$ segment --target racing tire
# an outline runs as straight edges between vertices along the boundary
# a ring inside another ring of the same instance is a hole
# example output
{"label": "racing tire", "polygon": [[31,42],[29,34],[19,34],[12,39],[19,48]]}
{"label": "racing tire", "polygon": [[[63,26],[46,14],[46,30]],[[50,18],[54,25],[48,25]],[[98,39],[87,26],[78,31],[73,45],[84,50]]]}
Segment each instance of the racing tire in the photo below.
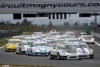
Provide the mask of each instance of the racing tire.
{"label": "racing tire", "polygon": [[94,59],[94,57],[90,57],[90,59]]}
{"label": "racing tire", "polygon": [[67,60],[67,56],[65,57],[64,58],[63,60]]}
{"label": "racing tire", "polygon": [[59,53],[57,53],[57,58],[56,56],[57,60],[61,60],[61,57]]}
{"label": "racing tire", "polygon": [[21,49],[19,49],[19,53],[21,56],[22,52]]}
{"label": "racing tire", "polygon": [[51,54],[50,52],[48,56],[50,60],[55,58],[51,55]]}
{"label": "racing tire", "polygon": [[6,46],[5,48],[5,52],[9,52],[6,50]]}
{"label": "racing tire", "polygon": [[92,56],[90,56],[89,59],[94,59],[94,55]]}
{"label": "racing tire", "polygon": [[80,57],[76,60],[82,60],[82,56],[78,56]]}
{"label": "racing tire", "polygon": [[31,56],[31,53],[30,55],[27,48],[27,55],[30,56]]}
{"label": "racing tire", "polygon": [[94,44],[94,42],[90,43],[93,44]]}
{"label": "racing tire", "polygon": [[19,54],[17,51],[16,54]]}

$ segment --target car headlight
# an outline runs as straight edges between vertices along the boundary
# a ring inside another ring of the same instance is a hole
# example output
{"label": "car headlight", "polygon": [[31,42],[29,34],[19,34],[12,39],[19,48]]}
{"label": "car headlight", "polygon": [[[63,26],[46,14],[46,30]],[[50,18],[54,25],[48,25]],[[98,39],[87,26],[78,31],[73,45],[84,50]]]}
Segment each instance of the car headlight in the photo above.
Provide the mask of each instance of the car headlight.
{"label": "car headlight", "polygon": [[83,41],[86,41],[84,38]]}
{"label": "car headlight", "polygon": [[90,39],[93,41],[94,41],[94,39]]}
{"label": "car headlight", "polygon": [[23,47],[20,49],[25,50],[25,48]]}
{"label": "car headlight", "polygon": [[90,51],[91,55],[93,52],[92,48]]}

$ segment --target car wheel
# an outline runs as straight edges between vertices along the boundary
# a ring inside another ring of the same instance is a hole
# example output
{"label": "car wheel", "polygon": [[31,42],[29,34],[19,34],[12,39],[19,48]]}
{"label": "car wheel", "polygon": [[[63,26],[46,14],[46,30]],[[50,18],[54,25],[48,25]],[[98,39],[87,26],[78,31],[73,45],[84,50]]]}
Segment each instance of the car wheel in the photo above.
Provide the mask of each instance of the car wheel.
{"label": "car wheel", "polygon": [[54,58],[51,54],[50,52],[48,56],[50,60],[51,59],[55,59]]}
{"label": "car wheel", "polygon": [[5,52],[7,52],[6,48],[5,47]]}
{"label": "car wheel", "polygon": [[78,56],[80,57],[76,60],[82,60],[82,56]]}
{"label": "car wheel", "polygon": [[16,54],[20,54],[17,52],[16,50]]}
{"label": "car wheel", "polygon": [[94,57],[90,57],[90,59],[94,59]]}
{"label": "car wheel", "polygon": [[65,58],[64,56],[64,60],[67,60],[67,55]]}
{"label": "car wheel", "polygon": [[59,53],[57,53],[57,57],[55,57],[59,60],[61,60],[61,57]]}
{"label": "car wheel", "polygon": [[94,42],[91,43],[94,44]]}
{"label": "car wheel", "polygon": [[19,53],[21,56],[22,52],[21,49],[19,49]]}
{"label": "car wheel", "polygon": [[94,59],[94,55],[89,57],[90,59]]}
{"label": "car wheel", "polygon": [[28,48],[27,50],[27,55],[30,56],[31,56],[29,53]]}

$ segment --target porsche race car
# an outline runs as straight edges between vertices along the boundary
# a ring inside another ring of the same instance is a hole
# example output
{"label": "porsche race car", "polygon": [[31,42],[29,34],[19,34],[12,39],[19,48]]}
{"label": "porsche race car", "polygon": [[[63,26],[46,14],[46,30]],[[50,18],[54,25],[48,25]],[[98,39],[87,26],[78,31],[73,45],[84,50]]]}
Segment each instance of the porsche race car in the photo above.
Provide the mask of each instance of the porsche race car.
{"label": "porsche race car", "polygon": [[51,47],[49,47],[47,43],[48,42],[35,42],[27,49],[28,55],[28,56],[37,55],[48,55],[49,51],[53,48]]}
{"label": "porsche race car", "polygon": [[8,51],[16,51],[16,47],[20,44],[21,40],[19,39],[9,39],[7,44],[5,45],[5,49],[6,53]]}
{"label": "porsche race car", "polygon": [[58,60],[62,59],[66,60],[67,59],[73,59],[82,60],[82,57],[79,55],[77,53],[73,45],[68,44],[66,45],[61,45],[57,46],[49,52],[49,59],[58,59]]}

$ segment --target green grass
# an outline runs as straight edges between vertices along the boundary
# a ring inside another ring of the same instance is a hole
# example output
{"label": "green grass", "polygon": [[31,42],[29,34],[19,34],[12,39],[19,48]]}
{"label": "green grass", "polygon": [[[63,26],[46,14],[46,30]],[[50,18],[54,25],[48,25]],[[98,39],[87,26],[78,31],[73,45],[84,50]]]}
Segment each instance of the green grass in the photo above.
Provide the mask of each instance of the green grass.
{"label": "green grass", "polygon": [[30,35],[34,32],[23,32],[23,35]]}
{"label": "green grass", "polygon": [[[54,67],[52,66],[45,66],[33,65],[35,66],[29,65],[18,65],[12,64],[14,65],[8,64],[5,64],[10,66],[8,67]],[[0,64],[1,67],[2,65],[2,67],[6,65],[4,64]]]}
{"label": "green grass", "polygon": [[6,37],[8,38],[4,38],[0,40],[0,47],[5,46],[8,41],[11,37]]}

